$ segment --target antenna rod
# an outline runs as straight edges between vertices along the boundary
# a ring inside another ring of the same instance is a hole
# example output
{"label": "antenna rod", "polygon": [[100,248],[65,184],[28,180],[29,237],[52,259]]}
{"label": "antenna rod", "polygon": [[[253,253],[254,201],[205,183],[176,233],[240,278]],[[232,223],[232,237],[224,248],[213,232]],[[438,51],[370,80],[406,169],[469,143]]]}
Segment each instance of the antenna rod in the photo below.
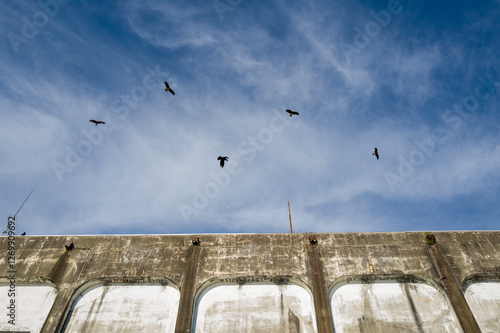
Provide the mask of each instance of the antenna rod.
{"label": "antenna rod", "polygon": [[14,221],[15,219],[15,218],[26,202],[30,196],[33,192],[34,189],[31,190],[31,191],[20,207],[14,216]]}
{"label": "antenna rod", "polygon": [[290,208],[290,204],[288,200],[289,215],[290,223],[291,234],[292,232],[293,234],[292,224],[291,217]]}

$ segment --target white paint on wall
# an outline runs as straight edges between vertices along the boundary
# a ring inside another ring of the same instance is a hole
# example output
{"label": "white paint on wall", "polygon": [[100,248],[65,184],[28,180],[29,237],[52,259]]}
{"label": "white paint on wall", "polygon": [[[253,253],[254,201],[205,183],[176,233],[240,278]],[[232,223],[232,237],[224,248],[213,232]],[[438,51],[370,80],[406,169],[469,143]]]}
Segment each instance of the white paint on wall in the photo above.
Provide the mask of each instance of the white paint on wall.
{"label": "white paint on wall", "polygon": [[380,281],[372,283],[362,283],[358,281],[338,286],[331,291],[330,295],[332,314],[336,333],[349,332],[355,333],[360,332],[379,332],[392,333],[415,332],[452,333],[463,332],[454,311],[445,295],[432,286],[424,283],[414,282]]}
{"label": "white paint on wall", "polygon": [[179,291],[172,286],[129,284],[115,284],[113,285],[100,285],[85,290],[75,301],[64,331],[66,333],[89,333],[166,332],[174,332],[180,296]]}
{"label": "white paint on wall", "polygon": [[306,289],[294,284],[285,284],[281,285],[261,283],[246,283],[242,285],[234,284],[221,284],[208,288],[198,297],[195,311],[193,332],[241,333],[250,332],[254,333],[263,332],[267,333],[274,332],[286,333],[299,332],[317,332],[315,317],[314,305],[311,295]]}
{"label": "white paint on wall", "polygon": [[465,297],[467,302],[473,313],[480,328],[483,333],[496,333],[500,332],[500,281],[483,281],[475,283],[468,286],[465,292]]}
{"label": "white paint on wall", "polygon": [[[12,294],[12,288],[7,285],[0,285],[0,307],[2,310],[0,313],[0,331],[8,331],[12,330],[19,331],[29,331],[33,333],[38,333],[40,332],[56,298],[57,291],[54,287],[46,285],[30,284],[16,284],[13,290],[16,297],[10,297],[9,294]],[[11,304],[14,304],[13,319],[11,315],[11,310],[7,307],[12,307]],[[7,321],[14,319],[13,325]],[[14,303],[10,302],[13,298]]]}

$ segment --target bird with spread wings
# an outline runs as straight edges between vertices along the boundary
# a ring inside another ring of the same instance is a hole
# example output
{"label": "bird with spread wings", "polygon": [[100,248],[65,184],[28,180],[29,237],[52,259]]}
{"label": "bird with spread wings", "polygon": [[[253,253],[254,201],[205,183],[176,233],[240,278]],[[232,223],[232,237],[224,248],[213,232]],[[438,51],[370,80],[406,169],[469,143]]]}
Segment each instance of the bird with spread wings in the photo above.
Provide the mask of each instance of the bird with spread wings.
{"label": "bird with spread wings", "polygon": [[220,160],[220,166],[223,167],[224,167],[225,160],[226,162],[228,159],[228,157],[219,156],[217,159],[218,160]]}
{"label": "bird with spread wings", "polygon": [[379,159],[379,155],[378,150],[375,146],[374,154],[373,152],[372,155],[376,156],[377,160]]}
{"label": "bird with spread wings", "polygon": [[175,93],[166,81],[164,81],[165,87],[166,87],[165,90],[166,92],[170,92],[173,95],[175,95]]}
{"label": "bird with spread wings", "polygon": [[290,117],[292,117],[294,115],[299,115],[299,114],[298,112],[287,109],[286,112],[289,113]]}
{"label": "bird with spread wings", "polygon": [[88,120],[93,123],[97,126],[99,124],[105,124],[105,122],[103,121],[99,121],[91,119],[92,120]]}

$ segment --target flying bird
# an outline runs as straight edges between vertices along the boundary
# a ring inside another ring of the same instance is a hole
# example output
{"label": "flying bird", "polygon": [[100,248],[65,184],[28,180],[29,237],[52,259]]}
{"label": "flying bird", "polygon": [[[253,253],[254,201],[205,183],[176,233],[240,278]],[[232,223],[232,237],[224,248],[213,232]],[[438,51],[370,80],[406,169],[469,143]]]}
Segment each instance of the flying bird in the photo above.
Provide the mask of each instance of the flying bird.
{"label": "flying bird", "polygon": [[299,114],[298,112],[287,109],[286,112],[288,112],[290,116],[291,118],[292,116],[293,115],[299,115]]}
{"label": "flying bird", "polygon": [[165,80],[164,83],[166,87],[165,91],[168,92],[169,92],[173,95],[175,95],[175,93],[170,87],[169,85]]}
{"label": "flying bird", "polygon": [[377,160],[379,159],[378,149],[375,147],[374,153],[372,155],[376,156]]}
{"label": "flying bird", "polygon": [[96,127],[98,124],[105,124],[105,122],[103,121],[99,121],[91,119],[92,120],[88,120],[91,122],[95,124]]}
{"label": "flying bird", "polygon": [[224,157],[220,156],[216,159],[219,160],[220,160],[220,166],[223,167],[224,167],[224,162],[228,160],[228,157]]}
{"label": "flying bird", "polygon": [[24,232],[20,235],[23,236],[27,235],[26,234],[26,232]]}

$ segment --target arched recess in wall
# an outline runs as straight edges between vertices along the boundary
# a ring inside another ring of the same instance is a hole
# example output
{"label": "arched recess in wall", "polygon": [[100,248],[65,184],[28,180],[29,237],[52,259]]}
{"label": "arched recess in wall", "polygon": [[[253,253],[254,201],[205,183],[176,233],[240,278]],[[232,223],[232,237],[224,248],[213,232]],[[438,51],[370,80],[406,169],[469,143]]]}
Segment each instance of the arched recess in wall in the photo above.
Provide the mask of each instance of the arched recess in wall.
{"label": "arched recess in wall", "polygon": [[240,277],[221,278],[217,277],[206,281],[198,290],[195,297],[195,306],[193,318],[192,332],[226,332],[230,333],[237,332],[317,332],[316,318],[312,293],[306,284],[300,280],[287,276],[268,277],[264,276],[244,276]]}
{"label": "arched recess in wall", "polygon": [[118,326],[126,329],[117,331],[144,332],[174,332],[180,296],[179,290],[172,281],[165,278],[133,279],[116,279],[97,279],[85,283],[76,290],[70,301],[71,307],[65,311],[65,320],[59,332],[71,333],[114,332]]}
{"label": "arched recess in wall", "polygon": [[336,333],[349,332],[377,332],[391,333],[414,332],[463,332],[457,317],[443,289],[433,281],[410,275],[374,275],[343,277],[335,281],[330,288],[329,297],[333,320]]}
{"label": "arched recess in wall", "polygon": [[500,275],[480,274],[475,274],[465,278],[463,285],[464,296],[482,332],[500,332]]}
{"label": "arched recess in wall", "polygon": [[54,285],[49,280],[37,279],[43,282],[37,283],[26,281],[13,279],[12,281],[8,278],[0,278],[0,306],[3,310],[2,319],[0,322],[0,331],[5,332],[11,332],[14,327],[16,331],[21,331],[39,333],[54,303],[57,294],[57,290]]}

